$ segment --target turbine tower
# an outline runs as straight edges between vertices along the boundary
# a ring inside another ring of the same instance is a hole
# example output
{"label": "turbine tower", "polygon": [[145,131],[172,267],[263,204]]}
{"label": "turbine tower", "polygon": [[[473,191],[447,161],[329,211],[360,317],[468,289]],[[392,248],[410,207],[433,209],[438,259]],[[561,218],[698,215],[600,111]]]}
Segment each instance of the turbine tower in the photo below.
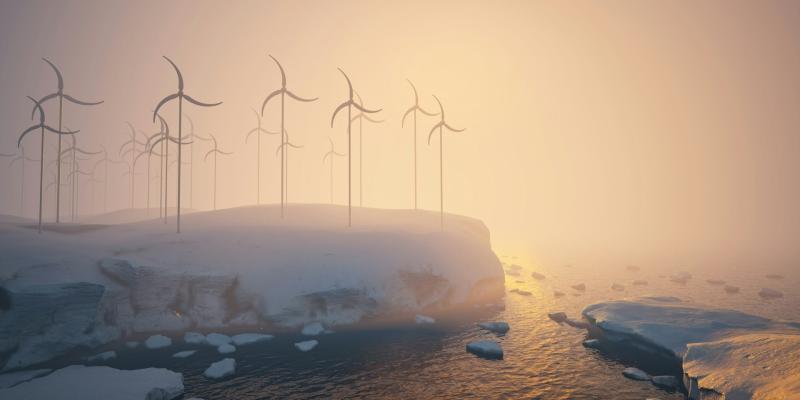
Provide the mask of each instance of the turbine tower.
{"label": "turbine tower", "polygon": [[[63,106],[63,100],[66,100],[77,105],[81,105],[88,106],[101,104],[104,101],[89,102],[78,100],[71,96],[64,93],[64,84],[62,75],[58,68],[51,62],[47,58],[42,58],[54,71],[57,77],[57,91],[43,97],[37,102],[37,106],[32,111],[31,116],[32,120],[37,108],[42,108],[45,103],[52,99],[58,98],[58,131],[62,132]],[[56,199],[56,223],[60,223],[60,197],[61,175],[61,164],[60,159],[62,150],[61,135],[59,135],[57,154],[58,156],[57,168]]]}
{"label": "turbine tower", "polygon": [[435,98],[439,106],[440,112],[440,121],[435,125],[434,125],[430,131],[428,139],[428,144],[430,145],[431,138],[438,128],[440,140],[440,153],[439,151],[440,159],[440,222],[442,230],[444,229],[444,221],[443,182],[443,129],[445,128],[452,132],[462,132],[466,129],[456,129],[449,125],[445,120],[445,115],[443,107],[439,99],[434,95],[433,97]]}
{"label": "turbine tower", "polygon": [[286,185],[285,182],[285,173],[286,157],[284,144],[288,141],[285,131],[285,96],[287,95],[296,100],[302,102],[313,102],[319,98],[313,98],[309,99],[300,97],[286,88],[287,82],[285,72],[281,65],[275,57],[269,55],[277,65],[280,71],[282,80],[281,88],[274,91],[267,96],[262,104],[261,111],[263,117],[264,110],[268,102],[273,98],[280,95],[281,103],[281,128],[280,126],[281,139],[281,218],[284,218],[285,196]]}
{"label": "turbine tower", "polygon": [[414,125],[413,134],[414,174],[414,210],[418,209],[418,193],[417,152],[417,113],[418,111],[427,116],[435,116],[439,114],[435,113],[432,113],[425,110],[419,105],[419,98],[417,90],[414,84],[409,80],[407,80],[411,87],[414,93],[414,105],[407,110],[404,114],[401,121],[401,127],[404,127],[404,122],[409,114],[413,114],[413,121]]}
{"label": "turbine tower", "polygon": [[330,150],[324,154],[322,161],[324,165],[327,158],[330,157],[330,200],[331,204],[334,204],[334,160],[337,155],[343,157],[347,155],[341,153],[335,152],[333,140],[329,137],[328,137],[330,144]]}
{"label": "turbine tower", "polygon": [[[27,97],[34,103],[35,111],[39,111],[39,123],[24,130],[18,139],[18,148],[21,147],[22,141],[27,134],[36,130],[39,129],[41,133],[40,162],[40,181],[38,223],[38,233],[42,233],[42,216],[43,194],[44,157],[44,137],[45,130],[58,134],[59,136],[67,134],[72,135],[80,131],[63,132],[59,129],[55,129],[46,124],[44,110],[39,102],[29,96]],[[57,179],[57,184],[60,184],[60,180]]]}
{"label": "turbine tower", "polygon": [[193,104],[203,107],[212,107],[222,104],[222,102],[212,103],[204,103],[196,100],[184,93],[184,83],[182,75],[179,69],[173,61],[165,56],[164,57],[174,68],[178,78],[178,92],[167,96],[159,102],[153,113],[153,123],[155,123],[156,117],[160,108],[171,100],[178,99],[178,137],[177,141],[178,147],[178,155],[177,210],[177,233],[180,233],[181,203],[181,181],[182,151],[181,144],[183,144],[182,133],[182,105],[184,99]]}
{"label": "turbine tower", "polygon": [[291,143],[289,139],[288,133],[285,129],[283,136],[286,140],[277,147],[276,152],[276,157],[279,152],[284,155],[283,160],[284,168],[282,168],[284,175],[283,180],[284,184],[283,197],[282,202],[288,206],[288,166],[289,148],[299,149],[303,147]]}
{"label": "turbine tower", "polygon": [[213,134],[209,134],[211,138],[204,138],[196,135],[199,139],[204,140],[209,140],[213,142],[213,148],[206,153],[204,157],[204,161],[208,160],[208,156],[213,154],[214,163],[213,194],[213,209],[216,210],[217,174],[217,154],[228,155],[234,154],[231,152],[227,152],[219,150],[217,141]]}
{"label": "turbine tower", "polygon": [[349,91],[348,100],[339,105],[333,112],[331,120],[331,128],[333,128],[335,118],[338,112],[345,108],[348,110],[347,124],[348,146],[348,150],[347,154],[348,158],[348,227],[352,226],[352,141],[352,137],[351,133],[352,123],[352,108],[354,107],[364,113],[376,113],[382,110],[369,110],[354,102],[354,91],[350,79],[341,68],[338,68],[346,80],[347,82]]}
{"label": "turbine tower", "polygon": [[260,180],[261,160],[261,135],[264,134],[275,135],[280,133],[276,132],[272,132],[262,128],[262,119],[260,114],[254,109],[252,110],[255,114],[257,119],[257,126],[251,130],[246,134],[245,143],[247,143],[252,134],[256,133],[257,139],[257,182],[256,189],[257,195],[256,194],[257,200],[256,204],[260,206],[260,186],[261,178]]}
{"label": "turbine tower", "polygon": [[[351,121],[358,121],[359,125],[359,207],[363,207],[363,119],[373,123],[381,123],[385,121],[373,119],[361,111],[359,113],[352,117]],[[363,107],[363,102],[358,92],[354,92],[355,96],[357,100],[357,104]]]}

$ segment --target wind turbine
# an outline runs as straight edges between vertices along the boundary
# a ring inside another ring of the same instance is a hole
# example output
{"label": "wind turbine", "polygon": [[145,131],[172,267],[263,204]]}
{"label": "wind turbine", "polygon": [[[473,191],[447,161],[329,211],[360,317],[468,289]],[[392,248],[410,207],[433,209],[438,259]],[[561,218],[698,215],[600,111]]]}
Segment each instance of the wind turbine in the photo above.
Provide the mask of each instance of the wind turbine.
{"label": "wind turbine", "polygon": [[91,178],[91,173],[83,171],[79,167],[75,167],[68,175],[68,179],[69,178],[75,182],[74,201],[73,203],[74,211],[77,215],[78,211],[77,203],[78,201],[78,192],[79,188],[78,183],[78,175],[90,176]]}
{"label": "wind turbine", "polygon": [[[125,155],[130,154],[129,166],[133,164],[136,153],[136,148],[137,144],[144,146],[146,146],[146,143],[136,139],[136,130],[132,124],[126,121],[126,123],[130,130],[130,138],[119,147],[119,156],[124,159]],[[134,188],[135,184],[134,179],[134,174],[131,172],[130,193],[130,207],[134,209]]]}
{"label": "wind turbine", "polygon": [[[169,134],[170,132],[169,127],[165,120],[159,115],[157,115],[160,123],[160,131],[148,138],[148,145],[152,140],[156,140],[150,145],[150,154],[158,143],[162,145],[161,150],[164,157],[161,157],[162,161],[162,176],[163,178],[161,187],[163,190],[163,196],[160,196],[160,205],[163,201],[163,213],[164,223],[167,223],[168,191],[168,178],[169,168],[168,149],[168,143],[172,142],[178,145],[180,154],[181,145],[191,144],[193,142],[183,142]],[[179,178],[178,186],[180,187],[180,180]],[[178,226],[178,233],[180,233],[180,229]],[[179,167],[179,177],[180,175],[180,165]]]}
{"label": "wind turbine", "polygon": [[272,132],[262,128],[262,122],[261,115],[254,109],[252,110],[255,114],[258,122],[257,127],[252,129],[246,134],[245,143],[247,143],[252,134],[256,133],[257,139],[257,201],[256,205],[260,205],[260,185],[261,155],[260,156],[261,148],[261,134],[267,134],[271,135],[280,134],[277,132]]}
{"label": "wind turbine", "polygon": [[303,146],[296,145],[290,142],[288,133],[285,129],[283,137],[287,140],[280,144],[276,150],[276,157],[280,151],[284,156],[283,158],[284,168],[282,168],[284,175],[284,186],[282,202],[288,205],[288,164],[289,166],[288,160],[289,154],[288,150],[291,146],[291,148],[299,149],[303,147]]}
{"label": "wind turbine", "polygon": [[261,114],[263,117],[264,110],[268,102],[273,98],[280,95],[281,103],[281,128],[280,126],[281,139],[281,218],[284,218],[284,209],[285,205],[284,200],[286,197],[285,192],[286,188],[284,171],[286,163],[285,158],[285,147],[283,144],[288,141],[285,130],[285,96],[287,95],[296,100],[302,102],[313,102],[319,98],[313,98],[309,99],[300,97],[289,90],[286,87],[287,82],[285,72],[281,65],[276,58],[271,55],[269,55],[277,65],[280,71],[282,80],[282,84],[281,88],[274,91],[268,95],[262,104],[261,110]]}
{"label": "wind turbine", "polygon": [[401,127],[404,127],[404,122],[409,114],[413,115],[414,128],[413,132],[414,162],[414,206],[415,210],[418,209],[418,197],[417,190],[418,186],[417,161],[417,113],[418,111],[427,116],[435,116],[439,114],[435,113],[432,113],[425,110],[419,105],[419,98],[417,90],[413,83],[409,80],[407,80],[411,87],[414,93],[414,105],[407,110],[404,114],[401,121]]}
{"label": "wind turbine", "polygon": [[171,100],[178,99],[178,137],[177,141],[178,147],[178,167],[177,198],[177,233],[180,233],[181,203],[181,181],[182,151],[181,144],[183,144],[182,133],[182,104],[184,99],[193,104],[203,107],[212,107],[222,104],[222,102],[212,103],[204,103],[196,100],[190,96],[184,93],[184,83],[182,75],[179,69],[173,61],[165,56],[164,57],[174,68],[178,78],[178,92],[167,96],[160,101],[153,113],[153,122],[155,123],[156,117],[160,108]]}
{"label": "wind turbine", "polygon": [[108,158],[108,154],[107,150],[105,146],[101,145],[101,150],[103,157],[97,162],[93,168],[94,171],[102,162],[104,165],[104,174],[103,181],[104,187],[103,191],[104,191],[103,195],[104,199],[104,213],[107,212],[107,196],[108,192],[107,188],[108,184],[108,164],[116,162]]}
{"label": "wind turbine", "polygon": [[331,120],[331,129],[333,126],[337,113],[346,107],[348,111],[347,125],[348,143],[348,218],[348,227],[352,225],[352,192],[351,188],[352,174],[352,142],[351,137],[352,115],[352,108],[354,107],[364,113],[376,113],[382,110],[368,110],[353,100],[354,92],[350,79],[341,68],[338,68],[346,80],[349,88],[349,95],[348,100],[338,106],[333,112]]}
{"label": "wind turbine", "polygon": [[[381,123],[385,121],[373,119],[367,115],[362,111],[351,118],[351,121],[358,121],[359,125],[359,207],[363,207],[363,120],[365,119],[370,122],[375,123]],[[357,102],[355,102],[363,107],[363,102],[358,92],[354,92]]]}
{"label": "wind turbine", "polygon": [[[25,162],[28,161],[35,162],[39,161],[39,160],[26,156],[24,146],[21,146],[20,154],[13,158],[9,163],[9,167],[13,166],[17,161],[20,161],[21,165],[20,197],[20,216],[24,216],[24,205],[25,183]],[[14,156],[14,154],[0,154],[3,157],[7,157]]]}
{"label": "wind turbine", "polygon": [[[80,131],[72,131],[64,132],[59,129],[57,130],[51,127],[45,123],[45,114],[41,104],[29,95],[28,97],[35,105],[35,110],[39,112],[39,123],[24,130],[18,139],[18,148],[20,148],[22,141],[27,134],[38,129],[41,131],[40,169],[40,184],[38,222],[38,232],[41,233],[42,229],[42,215],[43,193],[44,153],[44,132],[47,130],[57,134],[60,136],[65,134],[72,135]],[[60,180],[57,181],[60,185]]]}
{"label": "wind turbine", "polygon": [[231,152],[227,152],[219,150],[217,141],[213,134],[209,134],[210,138],[204,138],[198,135],[196,135],[199,139],[204,140],[209,140],[213,141],[213,148],[206,153],[204,157],[204,161],[208,160],[208,156],[213,154],[214,164],[213,192],[213,209],[216,210],[216,204],[217,170],[217,154],[228,155],[234,154]]}
{"label": "wind turbine", "polygon": [[335,156],[339,156],[343,157],[347,155],[335,151],[334,146],[332,139],[328,137],[330,144],[330,150],[324,154],[322,161],[324,165],[327,158],[330,157],[330,201],[332,205],[334,202],[334,162]]}
{"label": "wind turbine", "polygon": [[[42,108],[45,103],[52,99],[58,98],[58,131],[62,132],[63,102],[64,99],[74,104],[87,106],[100,104],[104,101],[93,102],[89,102],[78,100],[71,96],[64,93],[64,84],[62,75],[58,68],[51,62],[47,58],[42,58],[54,71],[57,77],[57,91],[43,97],[37,102],[37,106],[32,111],[31,116],[32,120],[37,108]],[[62,147],[61,140],[61,135],[59,135],[58,145],[58,149],[57,153],[59,158],[57,165],[56,203],[56,223],[60,223],[60,208],[61,164],[60,160]]]}
{"label": "wind turbine", "polygon": [[[71,222],[75,222],[75,217],[77,213],[77,193],[78,189],[77,186],[78,182],[75,178],[75,171],[77,168],[77,160],[88,160],[88,158],[84,158],[78,157],[78,154],[91,157],[93,155],[99,154],[103,151],[90,152],[80,148],[77,145],[77,139],[75,135],[71,135],[72,143],[70,147],[63,150],[61,156],[71,153],[72,157],[70,164],[71,170],[68,176],[71,187],[70,193],[71,197],[70,202],[70,208]],[[65,126],[65,129],[69,130],[69,128]]]}
{"label": "wind turbine", "polygon": [[428,144],[430,145],[431,138],[438,128],[439,132],[440,142],[440,191],[440,218],[441,228],[444,229],[443,185],[443,129],[446,128],[452,132],[462,132],[466,129],[456,129],[449,125],[445,120],[445,115],[443,107],[439,99],[434,95],[440,109],[440,121],[435,125],[434,125],[430,131],[428,139]]}

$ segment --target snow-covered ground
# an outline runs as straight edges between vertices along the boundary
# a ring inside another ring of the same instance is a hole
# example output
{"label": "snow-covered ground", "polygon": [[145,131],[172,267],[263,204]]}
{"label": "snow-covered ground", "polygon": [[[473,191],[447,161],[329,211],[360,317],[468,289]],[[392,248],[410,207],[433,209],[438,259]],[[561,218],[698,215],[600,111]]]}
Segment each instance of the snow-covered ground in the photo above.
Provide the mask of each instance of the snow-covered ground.
{"label": "snow-covered ground", "polygon": [[682,360],[685,384],[692,399],[716,398],[721,394],[727,399],[763,399],[800,398],[800,323],[776,321],[732,310],[718,309],[688,302],[672,297],[646,297],[637,299],[612,301],[593,304],[583,309],[583,315],[605,339],[627,344],[636,348],[665,353]]}
{"label": "snow-covered ground", "polygon": [[178,339],[185,330],[206,331],[253,332],[247,328],[297,327],[317,321],[327,327],[423,312],[444,312],[453,307],[493,301],[503,294],[503,271],[490,245],[489,230],[478,220],[448,214],[445,231],[440,230],[437,212],[401,210],[354,209],[353,228],[346,227],[347,208],[339,206],[315,205],[290,205],[283,220],[278,206],[247,207],[183,215],[181,235],[175,234],[174,216],[165,224],[159,220],[105,226],[93,224],[90,230],[77,225],[63,233],[47,231],[40,235],[28,225],[13,219],[0,219],[0,352],[5,370],[28,367],[78,348],[89,348],[131,336],[162,334]]}

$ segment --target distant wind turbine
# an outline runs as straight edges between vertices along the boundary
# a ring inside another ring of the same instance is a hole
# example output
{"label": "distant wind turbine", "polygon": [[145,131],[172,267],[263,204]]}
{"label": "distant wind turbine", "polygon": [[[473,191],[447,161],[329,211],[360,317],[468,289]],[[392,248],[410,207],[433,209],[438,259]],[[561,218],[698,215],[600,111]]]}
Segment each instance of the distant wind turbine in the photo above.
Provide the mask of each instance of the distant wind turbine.
{"label": "distant wind turbine", "polygon": [[261,178],[260,180],[261,162],[261,135],[263,134],[276,135],[280,132],[273,132],[262,128],[262,121],[261,116],[254,108],[253,111],[255,114],[258,122],[257,127],[252,129],[246,134],[245,143],[247,143],[252,134],[256,134],[257,140],[257,153],[257,186],[256,194],[257,200],[257,205],[260,204],[260,186]]}
{"label": "distant wind turbine", "polygon": [[444,222],[443,189],[443,129],[446,128],[452,132],[462,132],[466,129],[456,129],[449,125],[445,120],[445,115],[443,107],[439,99],[434,95],[440,109],[440,122],[433,126],[429,133],[428,142],[429,146],[432,137],[438,128],[440,140],[440,180],[440,218],[441,228],[444,229]]}
{"label": "distant wind turbine", "polygon": [[[31,158],[26,156],[24,146],[21,146],[20,154],[13,158],[9,163],[9,167],[13,166],[17,161],[20,161],[21,167],[20,194],[20,215],[24,217],[24,205],[25,183],[25,162],[38,162],[38,159]],[[7,157],[14,156],[14,154],[0,154],[3,157]]]}
{"label": "distant wind turbine", "polygon": [[281,103],[281,123],[280,132],[282,136],[281,143],[281,218],[283,218],[285,205],[284,201],[286,197],[285,194],[286,187],[285,180],[285,174],[284,169],[286,165],[285,156],[285,147],[287,146],[282,145],[288,141],[285,129],[285,96],[288,95],[295,100],[303,102],[313,102],[319,98],[311,98],[309,99],[300,97],[286,88],[287,82],[285,72],[281,65],[276,58],[271,55],[269,55],[277,65],[280,71],[282,80],[281,88],[274,91],[268,95],[262,104],[261,110],[261,114],[263,117],[264,110],[268,102],[273,98],[280,95]]}
{"label": "distant wind turbine", "polygon": [[[161,150],[164,157],[162,157],[162,174],[163,178],[162,182],[163,196],[160,196],[160,202],[163,202],[163,213],[164,223],[167,223],[168,195],[168,175],[169,171],[168,146],[169,142],[177,143],[180,152],[181,146],[191,144],[191,142],[185,142],[181,141],[177,138],[170,135],[169,127],[164,118],[157,114],[160,124],[160,131],[148,138],[148,144],[150,144],[150,148],[149,153],[151,153],[157,144],[162,144]],[[179,178],[178,186],[180,187],[180,180]],[[180,229],[178,226],[178,233],[180,233]],[[154,140],[151,144],[149,143]]]}
{"label": "distant wind turbine", "polygon": [[[70,207],[71,222],[75,222],[75,217],[77,213],[77,205],[78,201],[77,196],[78,189],[77,185],[78,183],[76,178],[75,180],[75,172],[78,167],[77,160],[86,160],[89,158],[82,158],[78,157],[78,154],[91,157],[91,156],[101,154],[102,151],[91,152],[80,148],[77,145],[76,135],[71,135],[72,143],[70,147],[62,151],[62,157],[68,153],[72,153],[71,170],[68,176],[71,186],[70,194],[71,194],[70,204],[71,208]],[[70,130],[66,126],[65,129]]]}
{"label": "distant wind turbine", "polygon": [[[137,144],[139,145],[146,146],[146,143],[141,141],[136,138],[136,130],[132,124],[126,121],[127,124],[130,130],[130,138],[120,146],[119,155],[123,160],[126,154],[130,153],[129,166],[133,164],[135,155],[137,154]],[[134,196],[135,198],[134,189],[135,184],[134,181],[134,174],[131,174],[130,189],[130,207],[134,209]]]}
{"label": "distant wind turbine", "polygon": [[[36,130],[39,129],[41,133],[40,168],[40,184],[38,220],[38,232],[41,233],[42,229],[43,182],[44,166],[44,137],[45,130],[58,134],[59,138],[63,135],[72,135],[80,131],[72,131],[64,132],[59,129],[58,130],[51,127],[45,123],[45,114],[41,104],[29,95],[28,97],[35,105],[35,110],[39,112],[39,123],[24,130],[18,139],[18,148],[21,147],[22,141],[27,134]],[[57,184],[60,184],[60,180],[57,180]]]}
{"label": "distant wind turbine", "polygon": [[156,117],[160,108],[171,100],[178,99],[178,136],[177,140],[178,148],[178,163],[177,202],[177,233],[180,233],[181,211],[181,177],[182,155],[182,149],[181,144],[183,144],[182,131],[182,105],[184,99],[193,104],[203,107],[212,107],[222,104],[222,102],[212,103],[204,103],[196,100],[184,93],[184,83],[182,75],[179,69],[173,61],[165,56],[164,57],[174,68],[178,78],[178,92],[167,96],[159,102],[153,113],[153,122],[155,123]]}
{"label": "distant wind turbine", "polygon": [[228,155],[234,154],[231,152],[227,152],[219,150],[217,141],[213,134],[209,134],[211,138],[204,138],[198,135],[196,135],[197,138],[208,141],[209,140],[213,142],[213,148],[206,153],[204,157],[205,162],[209,156],[213,154],[214,163],[213,186],[213,209],[216,210],[217,176],[217,154]]}
{"label": "distant wind turbine", "polygon": [[284,135],[285,141],[279,145],[276,151],[276,157],[280,153],[284,155],[283,160],[284,166],[283,170],[284,174],[284,186],[282,203],[287,204],[288,207],[288,179],[289,177],[288,172],[289,148],[293,148],[298,149],[302,148],[303,146],[296,145],[290,142],[288,132],[284,129]]}
{"label": "distant wind turbine", "polygon": [[414,208],[418,210],[418,194],[417,189],[418,189],[417,158],[417,111],[418,111],[427,116],[435,116],[439,114],[426,111],[419,105],[419,98],[417,90],[413,83],[409,80],[407,80],[411,87],[414,93],[414,105],[407,110],[404,114],[401,121],[401,127],[404,127],[404,122],[409,114],[413,114],[414,131],[413,129],[414,167]]}
{"label": "distant wind turbine", "polygon": [[382,110],[370,110],[366,109],[354,101],[354,91],[350,79],[340,67],[339,70],[347,81],[349,92],[348,100],[338,106],[333,112],[331,120],[331,129],[333,126],[337,113],[346,107],[348,111],[347,123],[348,149],[347,156],[348,154],[348,226],[352,226],[352,189],[351,185],[352,179],[352,140],[351,136],[352,118],[352,108],[354,107],[364,113],[376,113]]}
{"label": "distant wind turbine", "polygon": [[329,137],[328,137],[330,144],[330,150],[324,154],[322,161],[323,161],[323,165],[327,158],[330,157],[330,201],[332,205],[334,202],[334,160],[337,155],[343,157],[347,155],[341,153],[335,152],[333,140]]}
{"label": "distant wind turbine", "polygon": [[[385,121],[373,119],[367,115],[362,111],[361,111],[350,119],[353,121],[358,121],[359,125],[359,207],[363,207],[363,119],[373,123],[381,123]],[[354,92],[358,105],[363,106],[363,102],[358,92]]]}
{"label": "distant wind turbine", "polygon": [[[37,106],[32,111],[31,116],[32,120],[37,108],[42,108],[46,102],[52,99],[58,98],[58,126],[57,131],[62,132],[63,106],[63,99],[75,104],[87,106],[100,104],[104,101],[89,102],[78,100],[71,96],[64,93],[64,84],[62,75],[58,68],[51,62],[47,58],[42,58],[54,71],[57,77],[57,91],[43,97],[37,102]],[[58,135],[58,149],[57,153],[59,158],[59,162],[57,162],[56,206],[56,223],[60,223],[60,197],[61,175],[61,164],[60,159],[62,147],[61,140],[61,135]]]}

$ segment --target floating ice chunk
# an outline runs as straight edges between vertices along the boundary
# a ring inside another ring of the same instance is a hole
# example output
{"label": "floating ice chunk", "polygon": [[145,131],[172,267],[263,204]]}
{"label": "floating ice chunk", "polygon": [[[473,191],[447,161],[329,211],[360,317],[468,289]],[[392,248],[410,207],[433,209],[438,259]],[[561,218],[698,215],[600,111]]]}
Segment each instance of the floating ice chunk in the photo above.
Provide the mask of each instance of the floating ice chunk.
{"label": "floating ice chunk", "polygon": [[597,339],[587,339],[582,342],[583,346],[587,347],[588,348],[598,348],[600,344],[600,341]]}
{"label": "floating ice chunk", "polygon": [[686,284],[692,277],[691,273],[685,272],[680,272],[675,274],[674,274],[669,277],[670,281],[680,284]]}
{"label": "floating ice chunk", "polygon": [[213,363],[204,371],[204,375],[209,378],[218,379],[226,377],[235,373],[236,363],[235,359],[231,358],[226,358],[222,360],[214,363]]}
{"label": "floating ice chunk", "polygon": [[221,354],[228,354],[232,353],[236,351],[236,347],[230,344],[223,344],[219,346],[218,345],[217,351]]}
{"label": "floating ice chunk", "polygon": [[581,292],[586,290],[586,285],[582,283],[574,285],[571,286],[574,290],[581,291]]}
{"label": "floating ice chunk", "polygon": [[230,344],[232,341],[231,337],[227,335],[216,333],[211,333],[206,336],[206,343],[214,347],[218,347],[224,344]]}
{"label": "floating ice chunk", "polygon": [[783,293],[777,290],[776,290],[769,288],[762,288],[760,292],[758,293],[760,297],[761,297],[765,299],[772,299],[779,298],[783,297]]}
{"label": "floating ice chunk", "polygon": [[320,334],[324,332],[325,330],[323,326],[320,322],[314,322],[304,326],[301,332],[303,335],[310,336],[315,336]]}
{"label": "floating ice chunk", "polygon": [[668,375],[662,375],[660,376],[653,376],[651,380],[654,385],[661,388],[669,390],[675,390],[680,387],[678,379],[674,376]]}
{"label": "floating ice chunk", "polygon": [[275,336],[267,334],[247,333],[232,336],[233,343],[237,346],[241,346],[269,340],[273,339]]}
{"label": "floating ice chunk", "polygon": [[4,374],[0,374],[0,389],[12,387],[24,382],[49,374],[53,370],[49,369],[39,369],[37,370],[31,370],[8,373]]}
{"label": "floating ice chunk", "polygon": [[110,360],[116,358],[117,355],[115,351],[106,351],[87,358],[87,362],[102,362]]}
{"label": "floating ice chunk", "polygon": [[643,371],[637,368],[633,367],[628,367],[623,370],[622,374],[626,377],[630,379],[642,381],[648,381],[651,379],[649,375]]}
{"label": "floating ice chunk", "polygon": [[492,359],[503,359],[503,351],[501,346],[496,342],[488,340],[482,340],[478,341],[471,342],[466,345],[466,350],[471,353],[483,358]]}
{"label": "floating ice chunk", "polygon": [[134,349],[138,347],[140,343],[137,341],[127,341],[125,344],[126,347],[130,349]]}
{"label": "floating ice chunk", "polygon": [[617,283],[613,283],[611,287],[612,290],[619,291],[624,291],[625,289],[624,285],[619,284]]}
{"label": "floating ice chunk", "polygon": [[434,318],[427,316],[418,314],[415,316],[415,320],[416,324],[432,324],[436,322]]}
{"label": "floating ice chunk", "polygon": [[546,279],[545,275],[542,274],[537,272],[532,272],[531,275],[534,279],[538,280],[542,280]]}
{"label": "floating ice chunk", "polygon": [[168,337],[161,335],[153,335],[148,338],[145,342],[145,347],[152,350],[154,349],[158,349],[170,346],[172,344],[172,340]]}
{"label": "floating ice chunk", "polygon": [[303,352],[307,352],[311,350],[316,347],[319,343],[317,340],[306,340],[308,341],[303,341],[295,343],[294,342],[294,346],[298,349]]}
{"label": "floating ice chunk", "polygon": [[740,291],[739,287],[729,285],[725,285],[724,289],[726,293],[733,294],[737,293]]}
{"label": "floating ice chunk", "polygon": [[196,350],[186,350],[188,351],[184,351],[178,352],[172,355],[173,358],[186,358],[191,356],[195,354],[196,352]]}
{"label": "floating ice chunk", "polygon": [[196,332],[186,332],[183,339],[185,343],[190,344],[202,344],[206,343],[206,336],[200,333]]}
{"label": "floating ice chunk", "polygon": [[509,324],[505,322],[485,322],[483,323],[479,323],[478,326],[484,329],[494,332],[503,334],[509,332],[510,328]]}

